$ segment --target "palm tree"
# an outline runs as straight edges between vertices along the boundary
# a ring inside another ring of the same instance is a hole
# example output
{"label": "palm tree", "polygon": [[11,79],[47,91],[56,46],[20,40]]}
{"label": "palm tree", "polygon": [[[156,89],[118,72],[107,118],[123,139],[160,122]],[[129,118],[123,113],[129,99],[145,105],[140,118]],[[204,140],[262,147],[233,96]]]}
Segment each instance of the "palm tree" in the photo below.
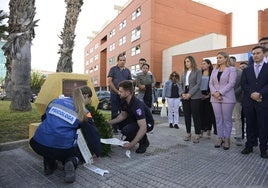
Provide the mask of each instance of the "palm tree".
{"label": "palm tree", "polygon": [[78,19],[79,14],[81,10],[81,6],[83,5],[83,0],[64,0],[67,5],[67,10],[65,18],[65,22],[63,30],[60,37],[62,41],[62,44],[59,44],[60,48],[58,53],[60,53],[60,58],[57,65],[57,72],[71,72],[73,71],[72,64],[73,66],[72,57],[75,35],[75,30]]}
{"label": "palm tree", "polygon": [[25,111],[31,110],[30,98],[31,96],[30,82],[31,72],[31,40],[35,37],[34,28],[38,20],[34,21],[35,11],[35,0],[10,0],[9,5],[10,12],[8,24],[9,24],[9,35],[6,43],[3,47],[4,52],[10,65],[11,71],[11,81],[10,85],[11,91],[11,99],[10,110]]}
{"label": "palm tree", "polygon": [[2,10],[0,10],[0,25],[1,23],[0,28],[0,40],[6,40],[6,39],[8,35],[7,36],[8,30],[8,26],[7,28],[6,24],[2,24],[3,21],[7,18],[8,18],[8,15]]}

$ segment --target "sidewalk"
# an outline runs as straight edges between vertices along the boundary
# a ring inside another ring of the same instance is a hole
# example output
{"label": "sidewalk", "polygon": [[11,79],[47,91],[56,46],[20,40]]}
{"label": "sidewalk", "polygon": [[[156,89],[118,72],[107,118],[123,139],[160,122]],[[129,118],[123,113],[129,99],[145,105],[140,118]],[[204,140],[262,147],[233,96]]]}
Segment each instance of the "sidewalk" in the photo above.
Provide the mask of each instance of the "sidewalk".
{"label": "sidewalk", "polygon": [[117,188],[125,187],[130,188],[135,188],[139,187],[144,188],[200,188],[268,188],[268,160],[260,157],[258,148],[254,148],[254,153],[247,155],[239,154],[243,147],[235,146],[233,139],[232,141],[231,148],[225,151],[221,148],[214,148],[214,144],[217,136],[213,135],[211,139],[202,138],[198,144],[193,144],[192,141],[188,142],[182,141],[185,134],[185,126],[180,124],[180,129],[168,128],[168,123],[164,120],[159,119],[152,134],[148,134],[150,145],[145,154],[136,154],[133,148],[130,159],[125,156],[125,150],[117,146],[112,146],[112,151],[109,157],[100,158],[94,161],[94,165],[98,167],[109,171],[111,173],[100,176],[80,165],[76,171],[76,182],[69,184],[64,183],[64,172],[60,170],[56,170],[53,175],[45,176],[43,172],[42,158],[38,156],[28,148],[27,144],[21,144],[19,148],[9,150],[0,152],[0,187],[18,187],[23,188],[34,187],[91,187],[108,188],[112,187]]}

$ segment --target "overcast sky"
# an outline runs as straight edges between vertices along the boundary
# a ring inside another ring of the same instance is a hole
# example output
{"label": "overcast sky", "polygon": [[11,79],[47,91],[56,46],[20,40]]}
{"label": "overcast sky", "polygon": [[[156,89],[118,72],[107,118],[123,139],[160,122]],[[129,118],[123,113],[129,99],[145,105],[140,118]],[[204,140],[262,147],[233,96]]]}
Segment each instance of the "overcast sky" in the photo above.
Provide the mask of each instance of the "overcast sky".
{"label": "overcast sky", "polygon": [[[33,40],[32,53],[32,68],[40,70],[55,71],[59,59],[58,50],[58,44],[62,43],[58,36],[63,31],[66,9],[66,5],[64,0],[36,0],[36,14],[35,19],[41,19],[38,23],[38,27],[35,28],[36,35]],[[108,20],[112,20],[118,12],[113,9],[115,4],[120,5],[124,4],[129,0],[85,0],[79,16],[76,31],[75,45],[73,55],[73,69],[74,73],[83,73],[84,57],[84,49],[88,42],[87,36],[92,36],[92,31],[98,31]],[[268,0],[195,0],[195,1],[204,3],[207,5],[223,11],[227,13],[233,12],[233,46],[238,46],[257,43],[258,39],[257,32],[257,11],[268,8]],[[8,12],[9,10],[8,4],[10,0],[0,0],[0,9]]]}

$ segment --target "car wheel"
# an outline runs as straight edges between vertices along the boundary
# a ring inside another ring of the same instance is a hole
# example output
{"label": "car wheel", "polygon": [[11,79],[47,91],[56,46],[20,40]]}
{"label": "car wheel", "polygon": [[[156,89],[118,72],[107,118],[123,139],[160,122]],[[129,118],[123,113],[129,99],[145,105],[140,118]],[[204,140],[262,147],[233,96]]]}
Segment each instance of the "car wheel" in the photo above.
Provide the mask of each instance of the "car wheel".
{"label": "car wheel", "polygon": [[104,101],[102,107],[103,110],[108,110],[109,108],[109,103],[106,101]]}

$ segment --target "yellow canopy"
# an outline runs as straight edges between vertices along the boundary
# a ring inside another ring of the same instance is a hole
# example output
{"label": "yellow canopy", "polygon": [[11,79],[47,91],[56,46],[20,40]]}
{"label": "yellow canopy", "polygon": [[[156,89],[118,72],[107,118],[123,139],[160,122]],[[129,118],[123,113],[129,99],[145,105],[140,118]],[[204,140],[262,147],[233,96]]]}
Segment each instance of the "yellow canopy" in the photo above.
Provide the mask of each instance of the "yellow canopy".
{"label": "yellow canopy", "polygon": [[97,108],[99,102],[93,85],[89,79],[88,75],[81,74],[67,73],[51,73],[53,74],[48,74],[48,76],[46,80],[42,86],[35,103],[37,110],[41,116],[42,115],[44,114],[47,106],[53,99],[57,98],[61,95],[63,94],[66,96],[70,96],[72,92],[73,89],[82,85],[88,85],[91,89],[93,94],[92,97],[91,101],[91,105]]}

